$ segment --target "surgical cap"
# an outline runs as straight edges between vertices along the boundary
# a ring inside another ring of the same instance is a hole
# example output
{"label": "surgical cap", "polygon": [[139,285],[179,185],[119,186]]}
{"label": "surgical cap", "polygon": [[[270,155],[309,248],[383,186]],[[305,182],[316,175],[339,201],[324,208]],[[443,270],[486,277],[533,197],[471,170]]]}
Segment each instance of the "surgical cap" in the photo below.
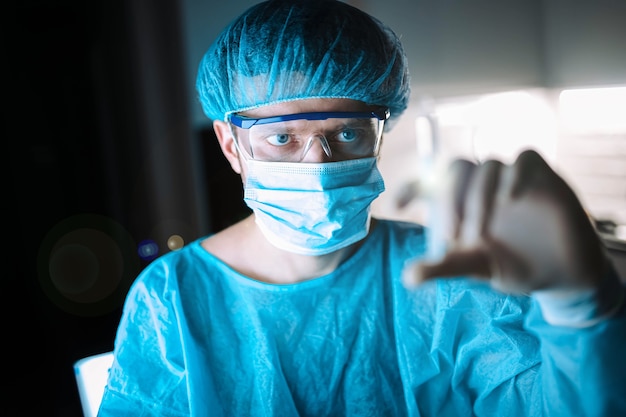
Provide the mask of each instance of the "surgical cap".
{"label": "surgical cap", "polygon": [[211,120],[224,120],[227,115],[281,102],[313,98],[345,98],[388,107],[393,121],[406,109],[410,93],[408,67],[404,51],[398,38],[391,29],[377,19],[354,7],[337,0],[270,0],[251,7],[224,29],[205,54],[199,66],[196,86],[204,112]]}

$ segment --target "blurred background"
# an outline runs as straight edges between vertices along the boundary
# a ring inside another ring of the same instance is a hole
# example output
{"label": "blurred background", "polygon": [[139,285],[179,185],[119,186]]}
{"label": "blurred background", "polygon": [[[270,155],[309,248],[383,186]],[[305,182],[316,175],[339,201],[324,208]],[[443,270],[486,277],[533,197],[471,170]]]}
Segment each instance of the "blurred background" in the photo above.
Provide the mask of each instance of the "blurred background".
{"label": "blurred background", "polygon": [[[126,291],[138,273],[156,257],[219,230],[249,213],[241,199],[241,183],[222,157],[210,126],[196,101],[194,85],[197,65],[206,48],[229,21],[256,1],[175,0],[171,1],[123,0],[55,1],[28,0],[14,3],[4,15],[5,41],[9,52],[7,88],[11,97],[5,132],[8,199],[2,204],[8,240],[3,251],[8,269],[2,290],[5,322],[6,372],[0,415],[83,416],[72,366],[80,358],[111,350]],[[373,207],[377,216],[427,221],[427,214],[418,203],[399,210],[394,203],[405,186],[440,161],[460,156],[481,160],[494,156],[506,160],[527,146],[537,149],[572,185],[597,223],[617,263],[624,264],[626,213],[626,2],[619,0],[386,0],[347,0],[388,23],[402,38],[410,61],[413,93],[409,109],[385,138],[380,164],[388,188]]]}

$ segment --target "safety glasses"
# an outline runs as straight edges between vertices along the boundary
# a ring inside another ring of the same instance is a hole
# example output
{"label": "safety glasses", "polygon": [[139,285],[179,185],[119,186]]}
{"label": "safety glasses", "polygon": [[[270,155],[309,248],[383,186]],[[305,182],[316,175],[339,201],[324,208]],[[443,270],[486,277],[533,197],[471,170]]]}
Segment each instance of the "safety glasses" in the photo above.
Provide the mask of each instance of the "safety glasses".
{"label": "safety glasses", "polygon": [[264,161],[287,162],[298,162],[302,161],[317,139],[328,158],[332,160],[356,159],[378,155],[384,123],[389,117],[389,110],[385,108],[377,108],[370,112],[311,112],[260,118],[253,118],[236,114],[229,115],[228,120],[239,146],[243,147],[252,159]]}

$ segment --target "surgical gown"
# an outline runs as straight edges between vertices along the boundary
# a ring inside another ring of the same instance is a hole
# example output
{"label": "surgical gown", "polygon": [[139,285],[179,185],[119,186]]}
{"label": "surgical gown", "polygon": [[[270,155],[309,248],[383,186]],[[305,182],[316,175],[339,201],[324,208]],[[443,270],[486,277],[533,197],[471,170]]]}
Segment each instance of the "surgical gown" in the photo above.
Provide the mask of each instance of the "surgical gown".
{"label": "surgical gown", "polygon": [[358,251],[333,272],[317,279],[286,285],[263,283],[247,278],[202,249],[199,240],[153,261],[140,275],[129,291],[115,342],[115,358],[98,416],[497,416],[619,416],[626,410],[626,320],[624,311],[587,329],[551,326],[543,320],[539,306],[531,297],[506,295],[493,291],[489,285],[472,279],[436,280],[409,291],[401,284],[401,273],[406,261],[420,256],[425,250],[424,228],[410,223],[380,220]]}

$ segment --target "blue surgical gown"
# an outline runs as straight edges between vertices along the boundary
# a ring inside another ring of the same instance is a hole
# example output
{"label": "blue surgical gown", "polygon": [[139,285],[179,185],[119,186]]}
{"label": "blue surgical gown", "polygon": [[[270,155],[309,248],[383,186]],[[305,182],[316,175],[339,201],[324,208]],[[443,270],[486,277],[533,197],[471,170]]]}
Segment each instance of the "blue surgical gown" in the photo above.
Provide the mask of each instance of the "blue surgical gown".
{"label": "blue surgical gown", "polygon": [[98,416],[511,416],[618,416],[626,412],[626,320],[624,312],[593,326],[579,329],[549,325],[543,320],[539,306],[531,297],[506,295],[492,290],[488,284],[470,279],[436,280],[409,291],[401,284],[401,271],[406,261],[420,256],[425,250],[424,229],[409,223],[381,220],[356,253],[329,275],[294,284],[281,285],[258,282],[237,272],[193,242],[152,262],[140,275],[129,291],[115,342],[115,357]]}

